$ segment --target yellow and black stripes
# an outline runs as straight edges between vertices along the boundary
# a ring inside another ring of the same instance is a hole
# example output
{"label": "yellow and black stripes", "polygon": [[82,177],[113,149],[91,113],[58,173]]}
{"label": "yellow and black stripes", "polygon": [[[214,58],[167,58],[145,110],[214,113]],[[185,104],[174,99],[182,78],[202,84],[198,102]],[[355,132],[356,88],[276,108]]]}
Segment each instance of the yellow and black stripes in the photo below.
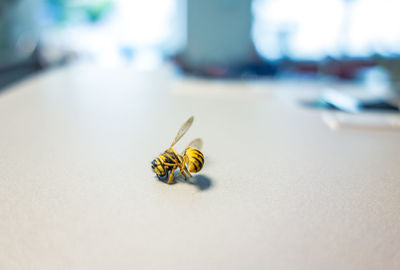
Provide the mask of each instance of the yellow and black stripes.
{"label": "yellow and black stripes", "polygon": [[165,165],[164,164],[166,160],[166,157],[162,155],[159,155],[157,158],[152,161],[152,168],[158,177],[162,177],[166,175],[167,173],[167,169]]}
{"label": "yellow and black stripes", "polygon": [[[183,157],[176,153],[176,151],[171,147],[152,161],[152,168],[155,173],[160,180],[161,177],[168,176],[168,184],[172,181],[174,172],[177,168],[181,171],[178,175],[182,174],[186,178],[186,172],[191,178],[191,174],[187,170],[184,161]],[[169,173],[169,178],[168,175]]]}
{"label": "yellow and black stripes", "polygon": [[157,176],[163,177],[164,176],[176,165],[183,162],[183,158],[178,156],[178,158],[173,152],[169,151],[165,151],[164,153],[159,155],[152,163],[152,167]]}
{"label": "yellow and black stripes", "polygon": [[204,164],[204,157],[202,153],[198,150],[194,148],[190,148],[190,147],[185,150],[185,152],[184,157],[185,161],[188,166],[189,171],[194,173],[199,172],[202,168]]}
{"label": "yellow and black stripes", "polygon": [[199,172],[202,168],[204,164],[204,157],[202,153],[198,150],[194,148],[188,147],[185,151],[184,155],[182,156],[176,153],[176,151],[171,147],[152,161],[151,164],[153,170],[156,174],[159,179],[164,177],[168,177],[168,184],[172,181],[174,177],[174,170],[179,169],[179,173],[176,177],[182,174],[186,178],[186,174],[190,177],[192,176],[190,172],[194,173]]}

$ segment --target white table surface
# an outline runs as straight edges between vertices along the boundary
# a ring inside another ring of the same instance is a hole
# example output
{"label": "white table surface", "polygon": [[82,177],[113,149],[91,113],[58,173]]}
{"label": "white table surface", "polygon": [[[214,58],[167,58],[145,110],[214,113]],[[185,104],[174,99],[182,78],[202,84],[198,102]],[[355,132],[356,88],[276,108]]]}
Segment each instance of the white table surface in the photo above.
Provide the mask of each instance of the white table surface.
{"label": "white table surface", "polygon": [[[319,89],[322,84],[272,81],[255,83],[211,82],[192,79],[176,79],[168,68],[150,72],[138,72],[129,68],[107,69],[84,64],[52,70],[15,85],[0,95],[0,269],[296,269],[400,269],[400,131],[357,129],[332,130],[322,121],[320,112],[303,108],[283,97]],[[157,181],[150,167],[151,160],[169,146],[178,128],[191,115],[195,116],[194,125],[175,149],[181,151],[190,140],[200,136],[204,141],[205,167],[190,184],[181,182],[171,186]]]}

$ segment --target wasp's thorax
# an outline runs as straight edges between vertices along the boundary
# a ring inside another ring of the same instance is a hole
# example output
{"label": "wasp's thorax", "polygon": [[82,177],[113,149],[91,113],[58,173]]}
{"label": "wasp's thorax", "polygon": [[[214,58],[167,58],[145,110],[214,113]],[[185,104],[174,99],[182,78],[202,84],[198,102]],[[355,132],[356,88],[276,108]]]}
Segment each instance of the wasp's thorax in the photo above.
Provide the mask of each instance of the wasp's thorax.
{"label": "wasp's thorax", "polygon": [[180,167],[180,166],[184,161],[183,157],[178,154],[171,148],[162,153],[157,158],[152,161],[152,168],[158,177],[162,177],[166,175],[173,169],[176,164],[177,166],[175,167]]}

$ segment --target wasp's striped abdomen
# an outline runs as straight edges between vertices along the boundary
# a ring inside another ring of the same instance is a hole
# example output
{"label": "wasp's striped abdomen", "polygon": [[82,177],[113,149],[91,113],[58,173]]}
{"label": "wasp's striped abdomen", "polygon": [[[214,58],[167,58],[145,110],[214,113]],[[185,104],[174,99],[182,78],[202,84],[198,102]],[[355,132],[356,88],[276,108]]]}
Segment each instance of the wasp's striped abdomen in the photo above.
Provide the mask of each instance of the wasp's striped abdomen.
{"label": "wasp's striped abdomen", "polygon": [[184,157],[186,162],[188,166],[189,171],[193,173],[199,172],[202,168],[204,164],[204,157],[202,153],[198,150],[194,148],[188,147],[185,151]]}

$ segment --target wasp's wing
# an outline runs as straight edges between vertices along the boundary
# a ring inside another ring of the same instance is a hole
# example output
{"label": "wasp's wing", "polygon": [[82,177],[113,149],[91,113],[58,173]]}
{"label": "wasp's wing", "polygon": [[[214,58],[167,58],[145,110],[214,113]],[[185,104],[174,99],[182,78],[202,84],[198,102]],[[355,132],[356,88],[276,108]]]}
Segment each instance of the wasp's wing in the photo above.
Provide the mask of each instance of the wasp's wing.
{"label": "wasp's wing", "polygon": [[188,144],[187,148],[191,147],[189,148],[194,148],[200,150],[201,150],[202,146],[203,146],[203,142],[201,138],[197,138],[195,139],[189,143],[189,146]]}
{"label": "wasp's wing", "polygon": [[193,122],[194,118],[192,115],[182,126],[179,130],[173,142],[172,141],[171,147],[173,147],[183,136],[188,130],[191,126]]}
{"label": "wasp's wing", "polygon": [[201,150],[203,145],[203,142],[201,138],[197,138],[193,140],[192,140],[182,153],[182,156],[185,155],[185,152],[187,148],[194,148],[198,150]]}

